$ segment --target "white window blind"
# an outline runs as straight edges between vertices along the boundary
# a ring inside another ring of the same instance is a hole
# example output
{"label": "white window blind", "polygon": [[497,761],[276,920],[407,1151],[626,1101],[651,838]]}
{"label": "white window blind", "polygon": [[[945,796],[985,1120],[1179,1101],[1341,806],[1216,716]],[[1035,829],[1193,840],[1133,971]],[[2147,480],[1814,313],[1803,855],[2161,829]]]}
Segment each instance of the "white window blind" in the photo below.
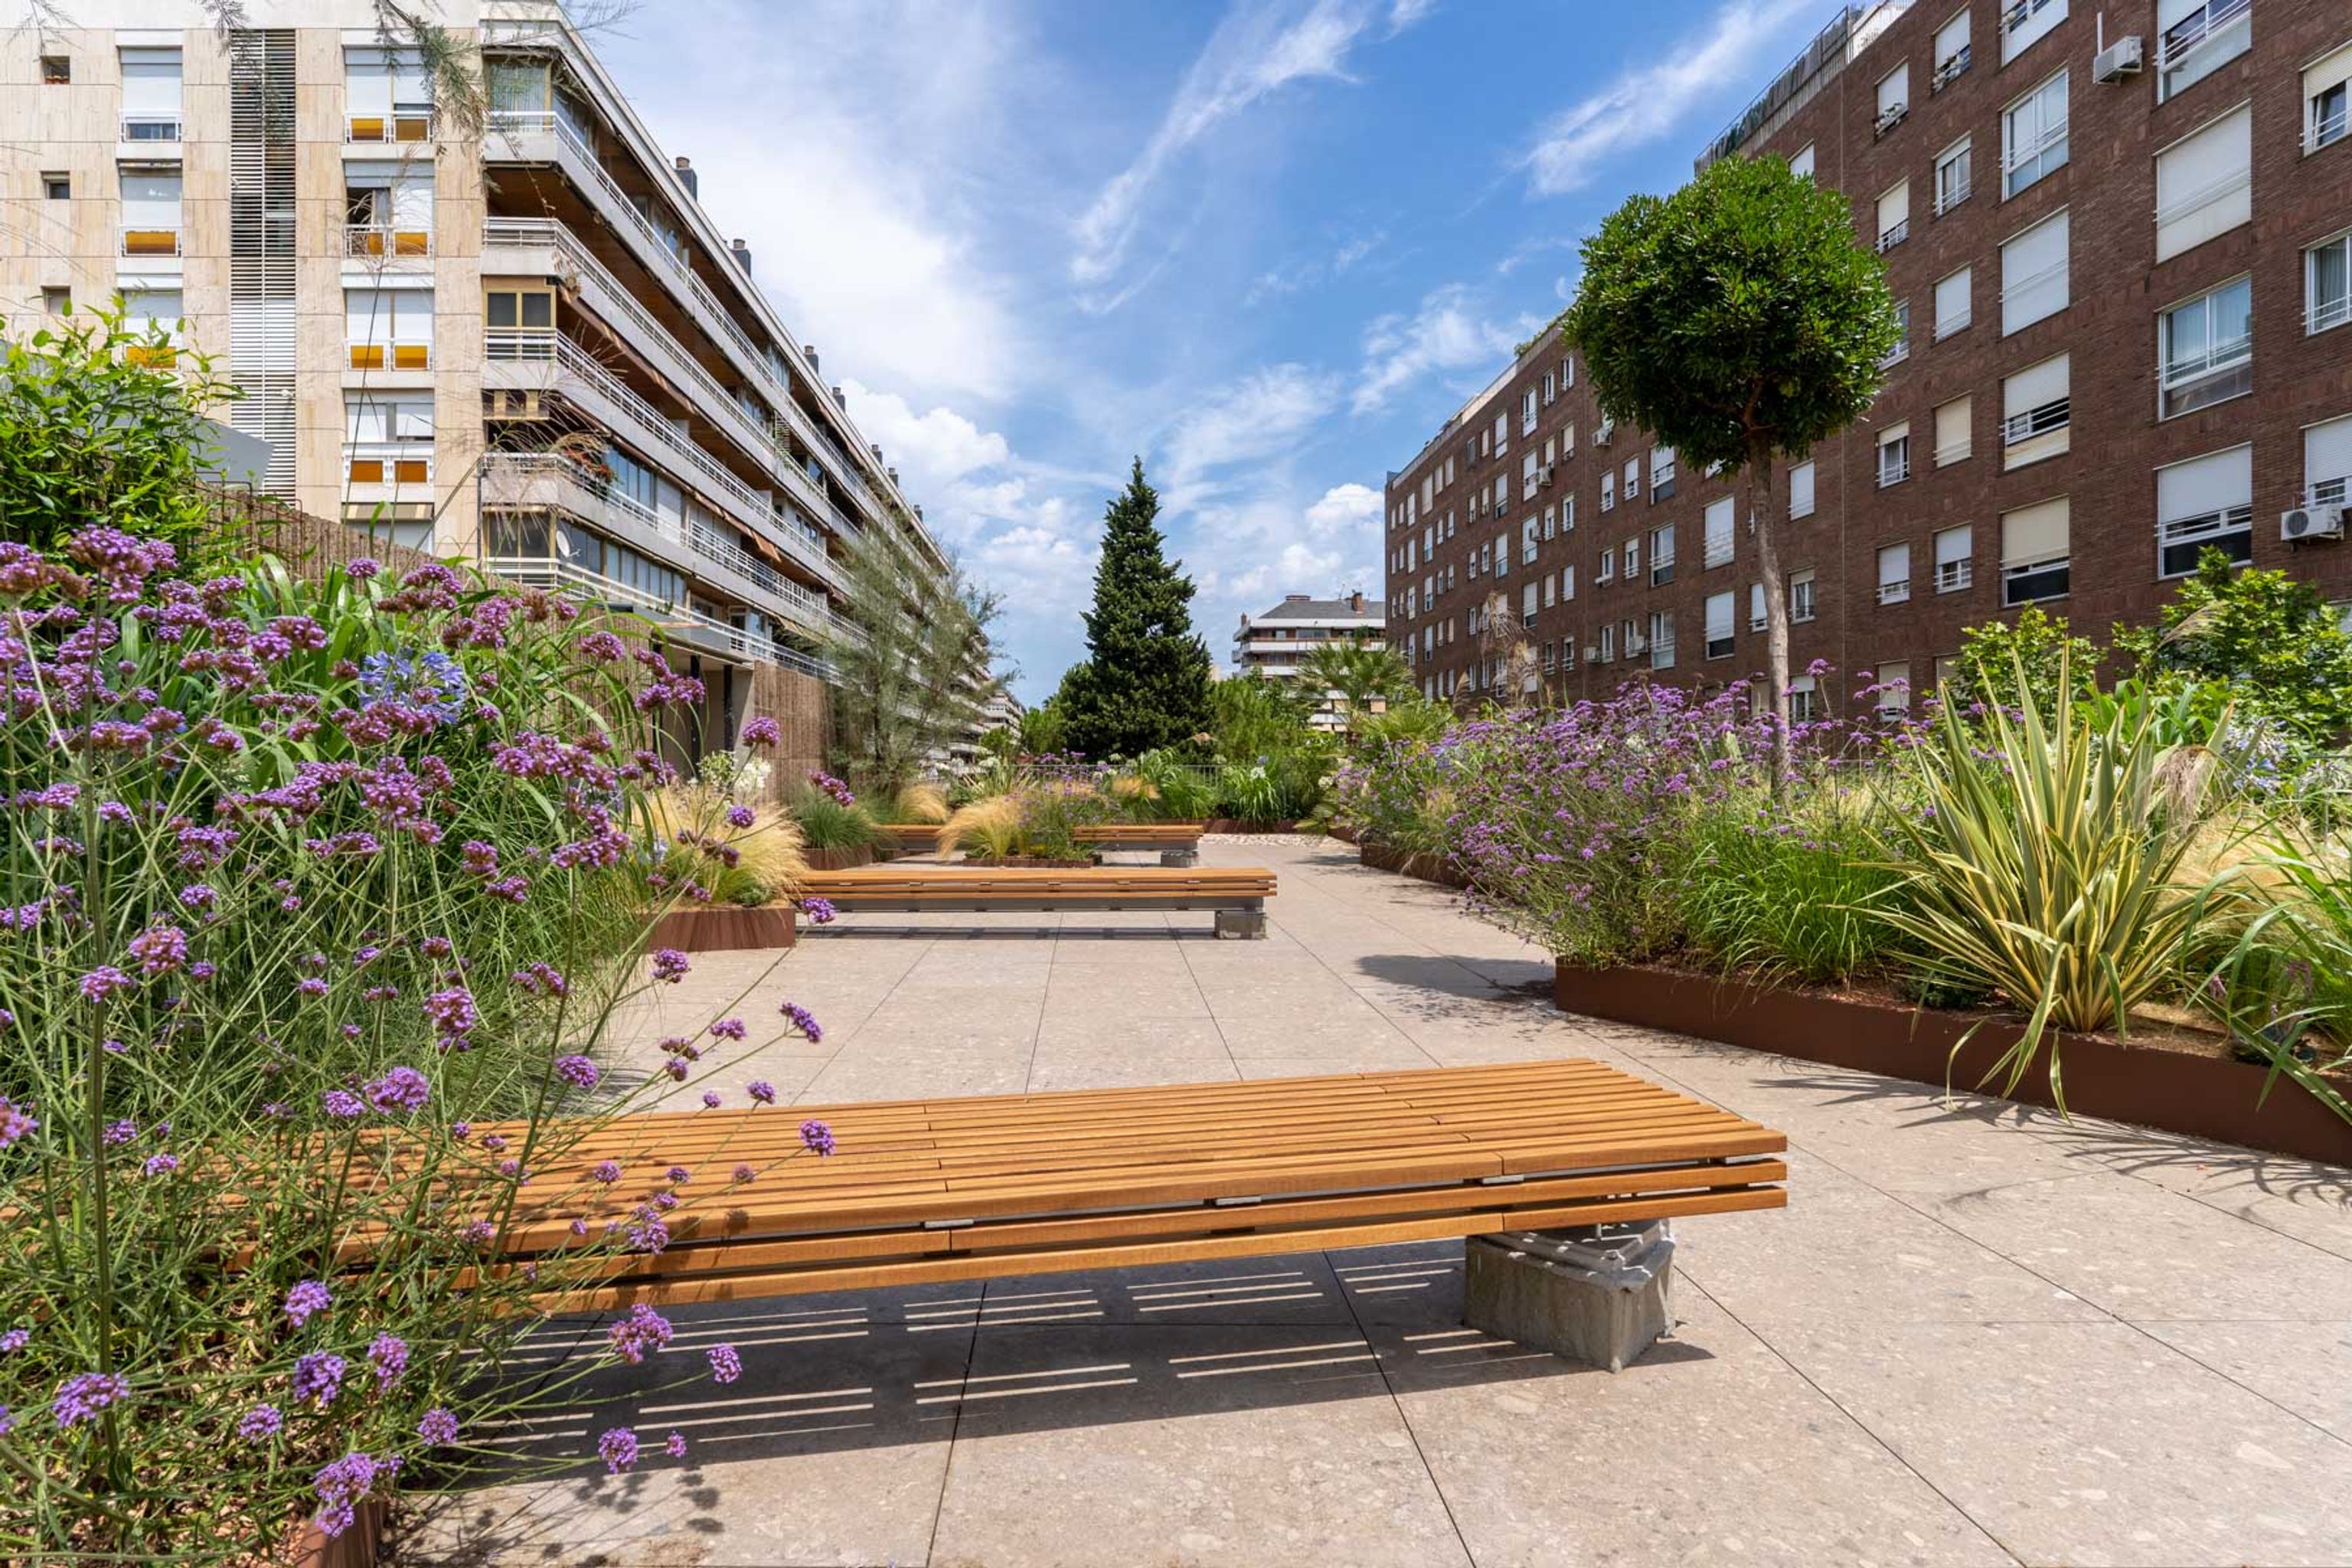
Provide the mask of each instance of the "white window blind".
{"label": "white window blind", "polygon": [[2066,18],[2069,0],[2010,0],[2001,9],[2001,61],[2005,65]]}
{"label": "white window blind", "polygon": [[178,48],[125,47],[121,52],[122,80],[122,117],[126,121],[178,121],[183,100],[182,52]]}
{"label": "white window blind", "polygon": [[2157,473],[2158,521],[2170,522],[2251,506],[2252,490],[2252,447],[2249,444],[2158,468]]}
{"label": "white window blind", "polygon": [[1881,247],[1891,245],[1906,233],[1909,218],[1909,181],[1906,179],[1879,196],[1876,205],[1877,237]]}
{"label": "white window blind", "polygon": [[2327,491],[2322,499],[2334,505],[2346,502],[2347,480],[2352,480],[2352,416],[2309,426],[2305,432],[2305,481],[2307,492]]}
{"label": "white window blind", "polygon": [[1797,176],[1810,178],[1815,174],[1815,146],[1810,142],[1787,160],[1791,174]]}
{"label": "white window blind", "polygon": [[121,199],[121,223],[126,229],[169,230],[181,226],[182,213],[183,176],[177,172],[124,170],[120,174]]}
{"label": "white window blind", "polygon": [[1793,466],[1790,471],[1790,516],[1793,519],[1810,515],[1815,510],[1815,484],[1816,471],[1813,460],[1809,460]]}
{"label": "white window blind", "polygon": [[1969,325],[1972,318],[1972,269],[1965,267],[1937,281],[1934,289],[1935,336],[1941,339]]}
{"label": "white window blind", "polygon": [[2252,113],[2250,105],[2239,108],[2158,153],[2156,160],[2157,210],[2156,216],[2157,259],[2166,259],[2251,220]]}
{"label": "white window blind", "polygon": [[1707,567],[1721,564],[1733,560],[1734,549],[1735,500],[1727,496],[1709,503],[1705,512],[1704,563]]}
{"label": "white window blind", "polygon": [[1653,449],[1650,456],[1650,479],[1654,489],[1659,484],[1674,478],[1676,459],[1674,448],[1670,447],[1660,447]]}
{"label": "white window blind", "polygon": [[1726,591],[1708,595],[1704,603],[1705,633],[1708,657],[1717,657],[1727,652],[1735,635],[1736,601],[1733,592]]}
{"label": "white window blind", "polygon": [[1877,103],[1881,118],[1907,107],[1909,102],[1909,82],[1908,65],[1906,61],[1881,79],[1877,87]]}
{"label": "white window blind", "polygon": [[2071,299],[2069,258],[2070,219],[2063,209],[2005,242],[2001,247],[2002,331],[2005,336],[2065,308]]}
{"label": "white window blind", "polygon": [[1908,542],[1901,542],[1881,547],[1877,552],[1877,579],[1881,601],[1886,602],[1894,593],[1906,591],[1910,573]]}
{"label": "white window blind", "polygon": [[1749,625],[1752,631],[1762,631],[1767,623],[1766,601],[1763,585],[1759,583],[1751,585],[1749,592]]}
{"label": "white window blind", "polygon": [[2303,71],[2302,87],[2305,103],[2304,145],[2308,152],[2330,144],[2352,133],[2352,44],[2347,44]]}
{"label": "white window blind", "polygon": [[1933,46],[1933,59],[1939,74],[1970,45],[1969,12],[1964,8],[1936,31]]}
{"label": "white window blind", "polygon": [[2003,514],[2001,518],[2001,563],[2004,567],[2015,567],[2066,558],[2070,551],[2070,507],[2068,498],[2063,497]]}
{"label": "white window blind", "polygon": [[1973,533],[1969,524],[1937,531],[1933,542],[1937,592],[1955,592],[1969,586],[1972,576]]}
{"label": "white window blind", "polygon": [[1972,395],[1965,395],[1937,406],[1935,410],[1935,460],[1939,467],[1966,459],[1972,454]]}
{"label": "white window blind", "polygon": [[2071,354],[2062,354],[2006,377],[2004,381],[2004,418],[2014,418],[2045,404],[2068,397],[2071,379]]}

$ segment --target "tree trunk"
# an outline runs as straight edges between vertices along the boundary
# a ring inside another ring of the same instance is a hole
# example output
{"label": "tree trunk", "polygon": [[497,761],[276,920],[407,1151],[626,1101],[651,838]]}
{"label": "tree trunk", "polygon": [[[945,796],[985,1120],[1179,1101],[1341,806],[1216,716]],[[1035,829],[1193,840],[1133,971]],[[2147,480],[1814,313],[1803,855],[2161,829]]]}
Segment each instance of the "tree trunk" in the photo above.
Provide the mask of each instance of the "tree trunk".
{"label": "tree trunk", "polygon": [[1776,802],[1785,802],[1791,771],[1790,634],[1789,605],[1785,577],[1779,554],[1779,516],[1775,500],[1774,461],[1769,444],[1752,446],[1748,467],[1751,477],[1749,502],[1765,602],[1768,679],[1772,700],[1772,789]]}

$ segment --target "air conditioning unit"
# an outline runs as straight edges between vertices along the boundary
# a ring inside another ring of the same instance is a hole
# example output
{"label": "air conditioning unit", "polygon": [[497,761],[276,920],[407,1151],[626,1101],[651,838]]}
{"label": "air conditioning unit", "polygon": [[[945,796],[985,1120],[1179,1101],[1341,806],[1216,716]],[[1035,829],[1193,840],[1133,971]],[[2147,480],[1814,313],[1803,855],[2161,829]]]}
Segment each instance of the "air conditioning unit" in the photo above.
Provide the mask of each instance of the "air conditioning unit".
{"label": "air conditioning unit", "polygon": [[1599,644],[1592,644],[1584,646],[1584,658],[1587,662],[1600,662],[1601,656]]}
{"label": "air conditioning unit", "polygon": [[1629,657],[1638,655],[1648,651],[1649,642],[1645,636],[1637,635],[1625,639],[1625,651]]}
{"label": "air conditioning unit", "polygon": [[2344,539],[2347,509],[2341,506],[2314,505],[2289,509],[2282,514],[2280,528],[2283,541],[2293,543]]}
{"label": "air conditioning unit", "polygon": [[1547,465],[1538,468],[1537,482],[1538,488],[1548,487],[1553,482],[1554,471],[1554,465]]}
{"label": "air conditioning unit", "polygon": [[2115,81],[2127,75],[2137,75],[2144,68],[2143,40],[2138,35],[2127,35],[2098,51],[2095,57],[2094,76],[2095,81],[2104,82]]}
{"label": "air conditioning unit", "polygon": [[1601,447],[1610,446],[1613,432],[1613,422],[1603,422],[1595,428],[1592,444]]}

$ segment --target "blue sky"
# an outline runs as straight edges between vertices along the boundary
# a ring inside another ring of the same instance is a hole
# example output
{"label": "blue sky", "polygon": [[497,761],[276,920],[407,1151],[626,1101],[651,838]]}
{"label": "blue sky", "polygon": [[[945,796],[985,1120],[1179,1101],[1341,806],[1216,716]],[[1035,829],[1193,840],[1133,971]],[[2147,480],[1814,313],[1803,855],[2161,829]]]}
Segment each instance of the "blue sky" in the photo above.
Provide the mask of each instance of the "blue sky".
{"label": "blue sky", "polygon": [[1194,621],[1222,663],[1236,616],[1295,592],[1381,591],[1381,484],[1574,289],[1576,243],[1626,194],[1679,184],[1694,154],[1835,10],[1824,0],[695,0],[690,25],[664,0],[598,36],[594,45],[667,151],[693,157],[713,217],[754,247],[757,276],[926,509],[932,528],[1008,601],[1000,632],[1024,700],[1042,699],[1078,653],[1104,506],[1139,452],[1163,496],[1162,528],[1200,586]]}

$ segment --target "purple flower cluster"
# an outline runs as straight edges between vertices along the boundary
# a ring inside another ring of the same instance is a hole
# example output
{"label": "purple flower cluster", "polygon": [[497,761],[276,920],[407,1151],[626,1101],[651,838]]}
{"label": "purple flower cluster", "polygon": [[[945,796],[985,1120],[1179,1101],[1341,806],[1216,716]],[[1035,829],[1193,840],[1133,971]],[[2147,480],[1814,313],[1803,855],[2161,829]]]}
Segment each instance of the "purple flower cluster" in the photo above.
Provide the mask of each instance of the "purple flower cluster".
{"label": "purple flower cluster", "polygon": [[39,1125],[39,1121],[33,1115],[30,1105],[19,1105],[4,1096],[0,1096],[0,1150],[6,1150],[30,1135]]}
{"label": "purple flower cluster", "polygon": [[605,1466],[608,1474],[620,1474],[633,1468],[639,1458],[639,1442],[634,1431],[625,1427],[614,1427],[602,1434],[598,1442],[598,1452]]}
{"label": "purple flower cluster", "polygon": [[780,1004],[779,1013],[812,1044],[821,1042],[823,1031],[818,1022],[808,1009],[790,1001]]}
{"label": "purple flower cluster", "polygon": [[83,1373],[69,1377],[58,1387],[51,1408],[58,1426],[67,1427],[96,1418],[99,1413],[126,1398],[130,1393],[128,1382],[119,1374],[103,1373]]}
{"label": "purple flower cluster", "polygon": [[587,1056],[573,1054],[560,1058],[555,1064],[555,1071],[558,1077],[575,1087],[583,1089],[593,1089],[600,1080],[601,1073],[595,1063]]}
{"label": "purple flower cluster", "polygon": [[836,1148],[835,1135],[827,1123],[820,1120],[811,1119],[802,1122],[800,1135],[803,1147],[822,1158],[831,1156]]}
{"label": "purple flower cluster", "polygon": [[320,1503],[316,1518],[320,1529],[330,1537],[341,1536],[355,1523],[357,1504],[373,1494],[380,1481],[389,1481],[402,1462],[396,1455],[381,1458],[361,1451],[352,1451],[320,1468],[313,1476],[313,1490]]}
{"label": "purple flower cluster", "polygon": [[627,1316],[613,1324],[608,1331],[608,1340],[614,1352],[631,1364],[640,1363],[647,1353],[658,1351],[667,1345],[673,1335],[672,1325],[657,1312],[642,1302],[632,1306]]}
{"label": "purple flower cluster", "polygon": [[691,963],[687,955],[678,950],[671,948],[657,948],[652,953],[652,978],[657,982],[674,984],[679,981],[690,971]]}
{"label": "purple flower cluster", "polygon": [[411,1067],[395,1066],[366,1086],[364,1092],[367,1102],[379,1111],[389,1114],[398,1111],[413,1112],[423,1108],[431,1096],[430,1084],[423,1073]]}
{"label": "purple flower cluster", "polygon": [[740,1354],[731,1343],[722,1343],[708,1349],[707,1358],[714,1382],[722,1384],[732,1384],[741,1376],[743,1368]]}
{"label": "purple flower cluster", "polygon": [[814,926],[832,923],[837,919],[837,911],[831,900],[821,897],[809,897],[799,900],[799,908]]}

